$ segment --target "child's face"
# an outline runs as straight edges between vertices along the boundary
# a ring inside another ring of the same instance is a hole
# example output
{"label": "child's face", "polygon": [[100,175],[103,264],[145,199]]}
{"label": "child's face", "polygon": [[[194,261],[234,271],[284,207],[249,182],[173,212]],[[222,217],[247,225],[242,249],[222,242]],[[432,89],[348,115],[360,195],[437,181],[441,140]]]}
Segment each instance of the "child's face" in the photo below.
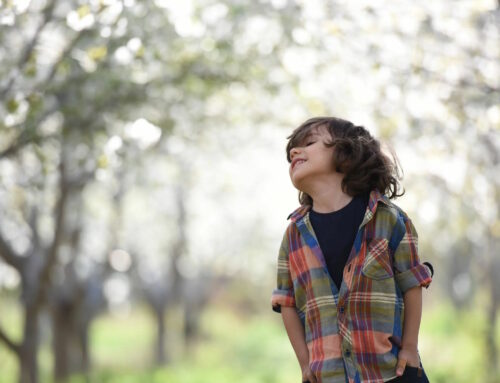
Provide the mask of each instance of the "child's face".
{"label": "child's face", "polygon": [[333,162],[333,148],[325,146],[325,143],[331,142],[332,139],[329,132],[324,127],[320,127],[311,131],[298,146],[294,147],[290,150],[290,155],[291,163],[289,169],[290,178],[294,186],[299,190],[307,192],[308,186],[311,182],[315,182],[323,177],[328,177],[335,173]]}

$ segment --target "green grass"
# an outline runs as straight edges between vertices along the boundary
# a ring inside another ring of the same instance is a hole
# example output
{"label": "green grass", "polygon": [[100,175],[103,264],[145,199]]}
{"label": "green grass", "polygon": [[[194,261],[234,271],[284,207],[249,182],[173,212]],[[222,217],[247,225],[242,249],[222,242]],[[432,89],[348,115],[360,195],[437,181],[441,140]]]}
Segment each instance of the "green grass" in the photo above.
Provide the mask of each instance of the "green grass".
{"label": "green grass", "polygon": [[121,317],[114,317],[110,315],[98,317],[92,325],[91,332],[91,345],[93,353],[92,358],[97,368],[123,368],[128,367],[132,364],[133,367],[144,367],[148,365],[152,357],[152,344],[154,340],[154,324],[152,316],[147,310],[141,308],[134,311],[132,315]]}
{"label": "green grass", "polygon": [[[140,307],[134,309],[128,317],[117,317],[109,314],[99,317],[92,326],[92,336],[93,364],[92,381],[98,383],[131,383],[135,382],[188,383],[236,382],[247,383],[287,383],[300,380],[300,371],[279,315],[271,312],[255,315],[251,315],[227,304],[208,307],[201,319],[201,336],[199,341],[189,347],[180,347],[181,315],[177,312],[170,313],[166,321],[171,330],[167,335],[167,346],[171,363],[163,368],[152,368],[154,333],[154,321],[149,311]],[[485,329],[485,319],[479,310],[458,312],[448,305],[444,304],[424,312],[419,341],[422,360],[428,376],[433,383],[449,382],[464,383],[484,382],[487,377],[483,349]],[[0,344],[0,383],[16,382],[16,360]],[[0,300],[0,322],[10,333],[19,335],[20,318],[13,306]],[[51,382],[51,357],[47,338],[40,355],[42,383]],[[84,383],[83,377],[74,376],[70,383]],[[500,345],[500,329],[496,330],[497,339]],[[491,382],[500,381],[499,377],[490,377]]]}
{"label": "green grass", "polygon": [[[425,313],[422,323],[419,338],[419,346],[424,366],[431,382],[435,383],[456,382],[500,382],[500,376],[495,377],[486,373],[487,369],[485,354],[486,320],[483,313],[479,310],[456,311],[449,305],[445,304]],[[500,326],[496,326],[496,333],[497,345],[500,345]]]}

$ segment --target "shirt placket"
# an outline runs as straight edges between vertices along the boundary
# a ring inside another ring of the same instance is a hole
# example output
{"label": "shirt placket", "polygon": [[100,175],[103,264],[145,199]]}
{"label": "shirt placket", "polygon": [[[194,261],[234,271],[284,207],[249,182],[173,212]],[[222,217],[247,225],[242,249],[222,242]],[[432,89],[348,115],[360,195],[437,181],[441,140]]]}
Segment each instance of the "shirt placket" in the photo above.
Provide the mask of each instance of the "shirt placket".
{"label": "shirt placket", "polygon": [[[352,350],[352,338],[348,323],[349,322],[347,306],[347,300],[350,290],[350,283],[346,283],[346,278],[344,278],[339,294],[337,309],[337,313],[339,334],[341,338],[341,351],[344,362],[346,373],[350,381],[356,374],[355,357]],[[351,256],[346,265],[347,270],[344,270],[344,274],[348,276],[347,281],[352,282],[352,273],[354,273],[353,260]],[[357,236],[361,235],[361,231],[358,230]]]}
{"label": "shirt placket", "polygon": [[[342,339],[341,346],[341,350],[347,374],[350,378],[356,376],[355,357],[352,351],[352,341],[351,334],[347,325],[348,321],[347,315],[346,300],[349,290],[346,283],[342,283],[339,293],[328,271],[324,257],[319,247],[318,241],[315,236],[307,215],[297,222],[297,226],[307,245],[323,266],[325,274],[328,276],[335,304],[332,309],[337,311],[339,333]],[[352,258],[345,267],[348,268],[347,272],[352,274],[351,266]],[[357,236],[362,235],[361,230],[359,230]]]}
{"label": "shirt placket", "polygon": [[[356,278],[355,271],[355,259],[358,253],[362,251],[362,243],[364,232],[363,227],[373,218],[374,214],[372,210],[368,208],[358,230],[352,249],[344,270],[344,281],[339,292],[338,306],[338,322],[339,334],[341,338],[341,351],[347,376],[348,376],[349,382],[353,382],[357,380],[356,377],[359,373],[356,366],[355,356],[352,349],[353,344],[351,332],[349,328],[349,317],[347,307],[347,302],[350,291],[350,287],[352,284],[352,279]],[[355,248],[357,243],[359,243],[359,248]]]}
{"label": "shirt placket", "polygon": [[[331,308],[337,311],[338,329],[341,339],[341,351],[345,369],[349,382],[359,381],[359,373],[357,369],[356,358],[352,349],[353,343],[350,329],[349,328],[349,316],[347,306],[347,300],[352,283],[352,279],[356,278],[355,271],[354,260],[358,252],[361,251],[362,242],[358,250],[354,244],[347,262],[344,269],[344,273],[347,272],[349,284],[345,282],[345,279],[338,290],[328,271],[325,260],[318,243],[306,212],[306,214],[295,221],[296,225],[306,244],[321,263],[329,281],[335,305]],[[362,237],[364,232],[363,227],[374,217],[374,213],[376,209],[377,202],[376,200],[374,206],[368,207],[354,242],[362,241]]]}
{"label": "shirt placket", "polygon": [[[350,383],[359,380],[356,378],[359,374],[355,358],[356,358],[352,350],[352,345],[353,345],[351,333],[349,329],[349,316],[346,304],[350,291],[349,285],[352,285],[352,279],[357,277],[357,275],[351,275],[350,272],[354,274],[356,269],[354,267],[356,255],[363,250],[363,239],[364,232],[363,228],[374,216],[374,212],[376,208],[376,203],[372,208],[368,207],[363,220],[360,225],[350,254],[346,264],[348,277],[347,279],[351,283],[342,283],[342,286],[339,292],[338,311],[338,318],[339,334],[342,339],[341,346],[345,369]],[[356,250],[356,243],[359,243],[359,248]]]}

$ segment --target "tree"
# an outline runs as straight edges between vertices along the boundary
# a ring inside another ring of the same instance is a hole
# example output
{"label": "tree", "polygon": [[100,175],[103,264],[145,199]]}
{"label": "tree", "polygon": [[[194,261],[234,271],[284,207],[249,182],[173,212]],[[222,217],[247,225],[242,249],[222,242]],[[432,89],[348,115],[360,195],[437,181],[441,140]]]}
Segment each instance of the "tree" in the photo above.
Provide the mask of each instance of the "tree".
{"label": "tree", "polygon": [[[32,215],[18,225],[29,223],[30,231],[23,237],[31,249],[23,254],[14,249],[13,242],[4,235],[1,241],[0,256],[20,273],[25,317],[24,339],[20,345],[14,342],[5,331],[0,330],[0,338],[20,358],[20,382],[36,382],[38,378],[37,358],[38,330],[38,316],[53,291],[50,299],[54,324],[59,332],[55,334],[56,378],[64,379],[73,368],[66,361],[67,340],[88,328],[90,316],[77,326],[71,319],[79,316],[85,306],[87,290],[78,282],[75,272],[79,238],[83,229],[77,220],[67,227],[69,201],[78,206],[83,192],[110,159],[103,153],[103,145],[114,137],[123,137],[125,124],[145,115],[162,130],[157,147],[170,135],[207,135],[204,102],[231,83],[268,77],[265,71],[276,60],[270,55],[259,60],[258,49],[270,51],[281,43],[275,38],[261,47],[256,40],[246,44],[246,52],[236,52],[242,46],[232,41],[235,36],[243,37],[245,33],[243,20],[250,15],[256,16],[263,11],[270,11],[273,18],[290,16],[289,12],[280,12],[267,5],[256,5],[249,1],[240,5],[221,4],[205,13],[201,3],[193,11],[194,22],[188,28],[175,9],[162,2],[156,4],[114,1],[83,4],[53,0],[43,5],[29,4],[25,7],[11,2],[4,9],[3,20],[10,24],[2,33],[2,79],[0,93],[4,105],[0,134],[3,138],[0,153],[2,161],[11,163],[22,173],[30,169],[30,177],[23,180],[29,189],[24,194],[29,202],[24,209]],[[44,211],[44,218],[50,219],[44,198],[55,199],[53,237],[44,238],[38,234],[40,224],[39,211]],[[84,334],[80,343],[84,371],[89,358]],[[65,265],[58,253],[62,245],[69,249],[71,261]],[[52,279],[56,270],[65,272],[62,286]],[[65,297],[54,292],[58,286],[67,288]],[[224,121],[222,109],[211,120]],[[27,164],[22,159],[27,156],[36,161]],[[12,206],[5,206],[12,214],[17,212]],[[59,168],[59,174],[51,174],[50,170]],[[189,125],[201,128],[185,131]],[[63,321],[69,327],[60,327]]]}

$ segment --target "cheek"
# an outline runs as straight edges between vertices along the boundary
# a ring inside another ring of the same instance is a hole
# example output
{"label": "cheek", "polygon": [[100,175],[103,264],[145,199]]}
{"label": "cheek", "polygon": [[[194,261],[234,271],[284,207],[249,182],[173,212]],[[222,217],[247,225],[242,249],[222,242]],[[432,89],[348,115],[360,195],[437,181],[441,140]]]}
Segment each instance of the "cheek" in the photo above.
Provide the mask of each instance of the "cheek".
{"label": "cheek", "polygon": [[332,168],[335,168],[334,154],[331,152],[327,155],[328,161]]}

